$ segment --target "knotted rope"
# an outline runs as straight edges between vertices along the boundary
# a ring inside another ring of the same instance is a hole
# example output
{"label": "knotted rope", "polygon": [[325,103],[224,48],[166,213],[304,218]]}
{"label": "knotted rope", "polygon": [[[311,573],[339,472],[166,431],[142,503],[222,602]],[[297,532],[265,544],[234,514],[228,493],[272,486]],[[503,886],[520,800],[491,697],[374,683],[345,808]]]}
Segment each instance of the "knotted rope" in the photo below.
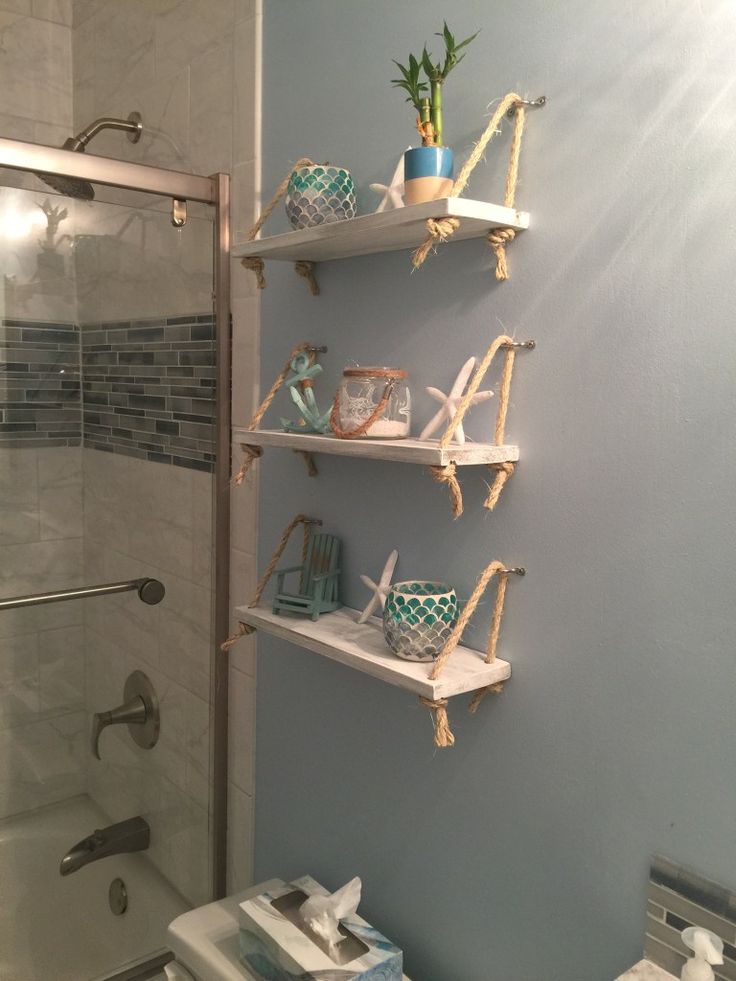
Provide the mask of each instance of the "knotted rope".
{"label": "knotted rope", "polygon": [[[247,235],[246,241],[254,241],[272,212],[287,190],[293,171],[306,166],[315,166],[314,162],[309,158],[305,157],[298,160],[279,184],[271,200],[261,213],[259,217]],[[254,272],[258,289],[265,289],[267,284],[264,274],[264,263],[262,258],[258,256],[241,258],[241,264],[247,269]],[[295,266],[296,273],[305,279],[312,295],[319,295],[319,287],[314,276],[314,263],[305,261],[296,261]]]}
{"label": "knotted rope", "polygon": [[[505,427],[509,404],[511,383],[516,352],[512,338],[506,335],[500,335],[492,343],[475,371],[467,390],[460,402],[457,411],[449,423],[439,442],[439,447],[444,450],[450,445],[454,432],[461,423],[497,352],[502,347],[506,348],[499,393],[499,402],[495,427],[494,440],[496,445],[503,445],[505,434]],[[463,512],[463,503],[462,492],[456,474],[456,465],[451,463],[444,466],[430,468],[434,479],[447,485],[450,494],[454,518],[459,517]],[[484,504],[485,509],[493,510],[508,479],[514,471],[514,465],[510,463],[490,464],[491,469],[496,470],[496,475]]]}
{"label": "knotted rope", "polygon": [[[291,534],[299,524],[304,524],[304,533],[302,551],[302,564],[306,563],[306,558],[311,532],[311,528],[313,524],[321,525],[321,520],[310,518],[300,513],[286,527],[262,576],[258,583],[251,601],[247,604],[249,608],[256,607],[288,543]],[[229,637],[221,644],[221,649],[227,653],[243,636],[252,634],[256,628],[241,621],[236,632]]]}
{"label": "knotted rope", "polygon": [[[519,95],[513,92],[508,94],[501,100],[455,182],[449,196],[458,198],[464,192],[472,172],[482,157],[489,143],[498,131],[501,120],[509,109],[514,108],[514,127],[505,187],[504,206],[513,209],[518,178],[520,152],[525,119],[525,112],[523,101]],[[412,264],[415,269],[420,267],[438,242],[444,242],[460,227],[460,219],[450,216],[426,221],[427,235],[423,243],[413,253]],[[509,278],[504,247],[514,239],[516,232],[510,228],[495,228],[488,233],[488,240],[496,258],[496,278],[501,281]]]}
{"label": "knotted rope", "polygon": [[446,748],[454,745],[455,738],[450,728],[447,710],[448,700],[444,698],[435,700],[419,696],[419,700],[421,704],[430,710],[433,716],[434,734],[434,743],[439,748]]}
{"label": "knotted rope", "polygon": [[[302,342],[292,350],[279,374],[265,397],[252,417],[248,426],[249,431],[255,431],[289,373],[293,359],[302,352],[310,352],[313,356],[314,346],[308,342]],[[262,456],[264,448],[253,444],[241,444],[245,457],[238,471],[232,479],[237,486],[242,483],[254,461]],[[308,471],[311,469],[308,463]]]}
{"label": "knotted rope", "polygon": [[[430,680],[437,680],[446,662],[456,647],[490,581],[494,576],[498,578],[498,584],[484,662],[491,663],[496,659],[496,652],[503,612],[509,571],[502,562],[494,561],[488,565],[479,578],[470,597],[465,605],[456,625],[435,662],[433,669],[429,676]],[[434,732],[434,742],[439,749],[454,745],[454,737],[450,729],[447,711],[447,699],[434,700],[419,696],[419,702],[433,713]],[[492,685],[475,693],[470,704],[470,711],[475,712],[482,699],[488,690],[500,691],[500,686]]]}

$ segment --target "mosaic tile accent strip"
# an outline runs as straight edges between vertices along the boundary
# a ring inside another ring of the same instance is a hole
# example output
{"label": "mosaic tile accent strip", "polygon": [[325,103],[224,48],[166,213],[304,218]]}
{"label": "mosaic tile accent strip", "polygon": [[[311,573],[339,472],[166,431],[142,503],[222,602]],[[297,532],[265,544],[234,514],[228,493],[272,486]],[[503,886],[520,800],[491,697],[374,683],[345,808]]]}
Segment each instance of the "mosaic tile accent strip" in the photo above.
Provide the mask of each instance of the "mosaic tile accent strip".
{"label": "mosaic tile accent strip", "polygon": [[213,314],[206,314],[148,320],[84,324],[81,329],[83,381],[83,437],[85,446],[135,457],[210,472],[215,468],[215,331]]}
{"label": "mosaic tile accent strip", "polygon": [[0,323],[0,446],[50,446],[79,445],[81,438],[82,414],[81,410],[79,366],[80,356],[80,330],[76,324],[4,319]]}
{"label": "mosaic tile accent strip", "polygon": [[688,953],[680,938],[680,932],[688,926],[699,926],[712,931],[724,941],[724,966],[713,968],[719,981],[736,981],[736,893],[662,857],[656,856],[651,866],[648,899],[645,956],[679,978]]}

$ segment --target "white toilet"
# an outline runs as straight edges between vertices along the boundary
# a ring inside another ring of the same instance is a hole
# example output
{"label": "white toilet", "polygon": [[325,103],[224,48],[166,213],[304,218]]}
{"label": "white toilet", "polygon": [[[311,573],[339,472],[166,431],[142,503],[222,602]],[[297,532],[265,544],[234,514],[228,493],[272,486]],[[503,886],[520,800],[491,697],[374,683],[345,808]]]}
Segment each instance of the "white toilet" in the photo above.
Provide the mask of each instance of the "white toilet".
{"label": "white toilet", "polygon": [[165,966],[164,970],[168,981],[253,981],[253,977],[239,961],[239,904],[246,900],[278,885],[278,880],[271,880],[216,902],[194,909],[177,917],[169,926],[167,932],[167,943],[174,955],[174,960]]}
{"label": "white toilet", "polygon": [[176,958],[164,967],[167,981],[245,981],[254,978],[239,961],[239,903],[278,884],[273,880],[221,900],[192,910],[177,917],[169,926],[167,932],[167,943]]}

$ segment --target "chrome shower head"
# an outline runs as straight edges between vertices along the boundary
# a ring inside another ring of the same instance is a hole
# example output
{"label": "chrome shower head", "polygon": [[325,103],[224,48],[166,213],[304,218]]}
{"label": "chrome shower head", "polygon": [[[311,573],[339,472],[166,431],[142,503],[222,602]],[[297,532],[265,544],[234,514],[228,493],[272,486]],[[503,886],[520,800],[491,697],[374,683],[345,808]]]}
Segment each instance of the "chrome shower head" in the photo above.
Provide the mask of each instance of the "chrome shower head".
{"label": "chrome shower head", "polygon": [[[114,117],[100,117],[76,135],[67,139],[61,149],[77,152],[84,152],[87,145],[102,129],[115,129],[127,132],[129,141],[136,143],[140,140],[143,129],[141,114],[133,110],[126,119]],[[95,196],[94,187],[88,182],[80,179],[56,175],[39,173],[39,177],[53,189],[66,196],[84,200],[93,200]]]}

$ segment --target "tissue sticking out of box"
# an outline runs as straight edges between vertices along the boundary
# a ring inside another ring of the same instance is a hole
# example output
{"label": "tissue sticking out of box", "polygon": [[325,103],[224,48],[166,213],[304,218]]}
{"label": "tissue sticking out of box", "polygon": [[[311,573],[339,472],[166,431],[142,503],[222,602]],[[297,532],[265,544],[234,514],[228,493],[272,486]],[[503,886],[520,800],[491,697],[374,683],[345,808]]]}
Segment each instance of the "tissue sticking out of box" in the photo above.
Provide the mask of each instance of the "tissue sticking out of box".
{"label": "tissue sticking out of box", "polygon": [[300,906],[300,916],[307,927],[328,943],[332,949],[344,939],[338,928],[340,921],[355,914],[360,903],[362,883],[360,877],[355,877],[345,885],[330,895],[312,895]]}

